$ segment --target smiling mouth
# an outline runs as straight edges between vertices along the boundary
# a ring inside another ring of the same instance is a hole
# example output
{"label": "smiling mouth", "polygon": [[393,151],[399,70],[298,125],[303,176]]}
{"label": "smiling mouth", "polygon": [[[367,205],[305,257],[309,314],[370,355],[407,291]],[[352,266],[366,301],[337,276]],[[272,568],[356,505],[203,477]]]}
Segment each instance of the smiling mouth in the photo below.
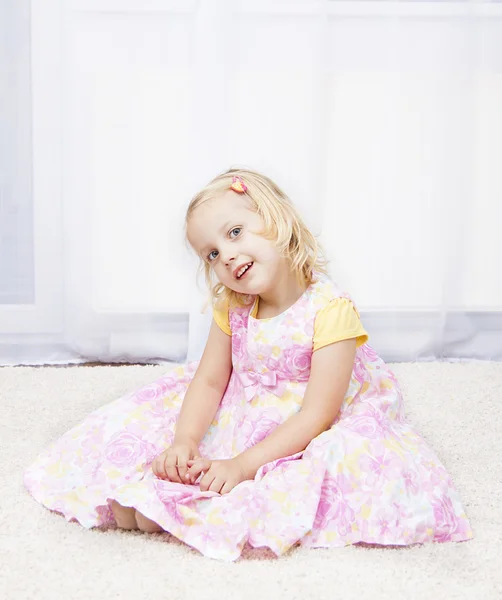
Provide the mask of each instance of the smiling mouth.
{"label": "smiling mouth", "polygon": [[250,262],[240,268],[238,272],[236,274],[236,279],[240,280],[249,270],[253,265],[255,263],[251,262]]}

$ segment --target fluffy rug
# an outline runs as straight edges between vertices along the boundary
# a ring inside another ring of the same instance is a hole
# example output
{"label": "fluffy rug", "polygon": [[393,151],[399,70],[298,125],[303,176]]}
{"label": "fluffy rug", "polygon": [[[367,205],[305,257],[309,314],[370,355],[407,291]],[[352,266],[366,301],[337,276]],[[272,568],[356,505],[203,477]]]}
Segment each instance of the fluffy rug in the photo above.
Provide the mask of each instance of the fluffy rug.
{"label": "fluffy rug", "polygon": [[252,598],[322,599],[447,598],[495,600],[502,597],[502,363],[403,363],[390,365],[403,387],[409,420],[430,443],[454,479],[473,529],[475,539],[463,543],[431,544],[406,548],[349,547],[333,550],[312,550],[295,548],[279,559],[262,550],[247,551],[237,563],[221,563],[204,557],[167,534],[146,534],[138,532],[87,530],[36,503],[22,486],[22,471],[44,447],[82,419],[89,412],[131,390],[159,377],[168,367],[164,365],[51,368],[0,368],[1,428],[1,459],[0,596],[9,600],[21,598],[53,599],[88,599],[101,598],[234,600]]}

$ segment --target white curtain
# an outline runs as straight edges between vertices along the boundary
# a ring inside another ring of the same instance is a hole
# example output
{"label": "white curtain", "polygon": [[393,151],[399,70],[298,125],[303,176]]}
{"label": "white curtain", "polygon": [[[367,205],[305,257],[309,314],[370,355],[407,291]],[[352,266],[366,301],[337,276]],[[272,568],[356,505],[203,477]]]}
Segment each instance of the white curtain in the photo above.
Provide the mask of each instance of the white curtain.
{"label": "white curtain", "polygon": [[205,296],[195,283],[196,263],[184,242],[183,215],[191,196],[214,176],[232,165],[251,166],[271,176],[289,194],[327,250],[332,276],[355,298],[374,347],[387,360],[477,359],[502,360],[502,14],[502,1],[459,1],[217,0],[6,0],[0,4],[0,364],[42,364],[91,361],[158,362],[199,358],[211,316],[199,313]]}

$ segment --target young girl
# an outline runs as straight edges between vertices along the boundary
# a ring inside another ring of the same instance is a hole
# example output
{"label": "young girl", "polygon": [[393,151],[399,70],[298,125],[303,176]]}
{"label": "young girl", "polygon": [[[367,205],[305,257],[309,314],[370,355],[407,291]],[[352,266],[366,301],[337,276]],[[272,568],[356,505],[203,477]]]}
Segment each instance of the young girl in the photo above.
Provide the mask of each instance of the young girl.
{"label": "young girl", "polygon": [[395,377],[370,346],[354,302],[325,273],[316,242],[282,190],[267,177],[251,170],[232,169],[217,177],[192,199],[186,216],[187,238],[203,263],[213,296],[213,322],[201,362],[173,368],[157,381],[96,410],[42,453],[25,474],[25,485],[38,502],[87,528],[111,525],[148,532],[167,531],[211,558],[237,560],[245,544],[270,547],[278,556],[296,543],[310,547],[337,547],[358,543],[392,545],[468,540],[473,536],[453,481],[431,448],[405,419],[402,395]]}

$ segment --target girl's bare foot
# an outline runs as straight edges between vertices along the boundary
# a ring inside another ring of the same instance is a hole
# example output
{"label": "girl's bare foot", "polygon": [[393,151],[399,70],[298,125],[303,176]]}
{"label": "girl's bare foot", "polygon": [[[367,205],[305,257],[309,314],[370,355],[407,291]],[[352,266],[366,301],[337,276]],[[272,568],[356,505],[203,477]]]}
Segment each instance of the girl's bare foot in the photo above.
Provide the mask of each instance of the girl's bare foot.
{"label": "girl's bare foot", "polygon": [[140,529],[140,528],[136,520],[136,510],[131,507],[125,507],[118,503],[117,501],[113,500],[111,506],[112,511],[113,513],[118,527],[129,530],[136,530]]}
{"label": "girl's bare foot", "polygon": [[142,514],[138,510],[135,513],[135,518],[138,526],[141,531],[149,533],[152,533],[164,531],[157,523],[149,519]]}

